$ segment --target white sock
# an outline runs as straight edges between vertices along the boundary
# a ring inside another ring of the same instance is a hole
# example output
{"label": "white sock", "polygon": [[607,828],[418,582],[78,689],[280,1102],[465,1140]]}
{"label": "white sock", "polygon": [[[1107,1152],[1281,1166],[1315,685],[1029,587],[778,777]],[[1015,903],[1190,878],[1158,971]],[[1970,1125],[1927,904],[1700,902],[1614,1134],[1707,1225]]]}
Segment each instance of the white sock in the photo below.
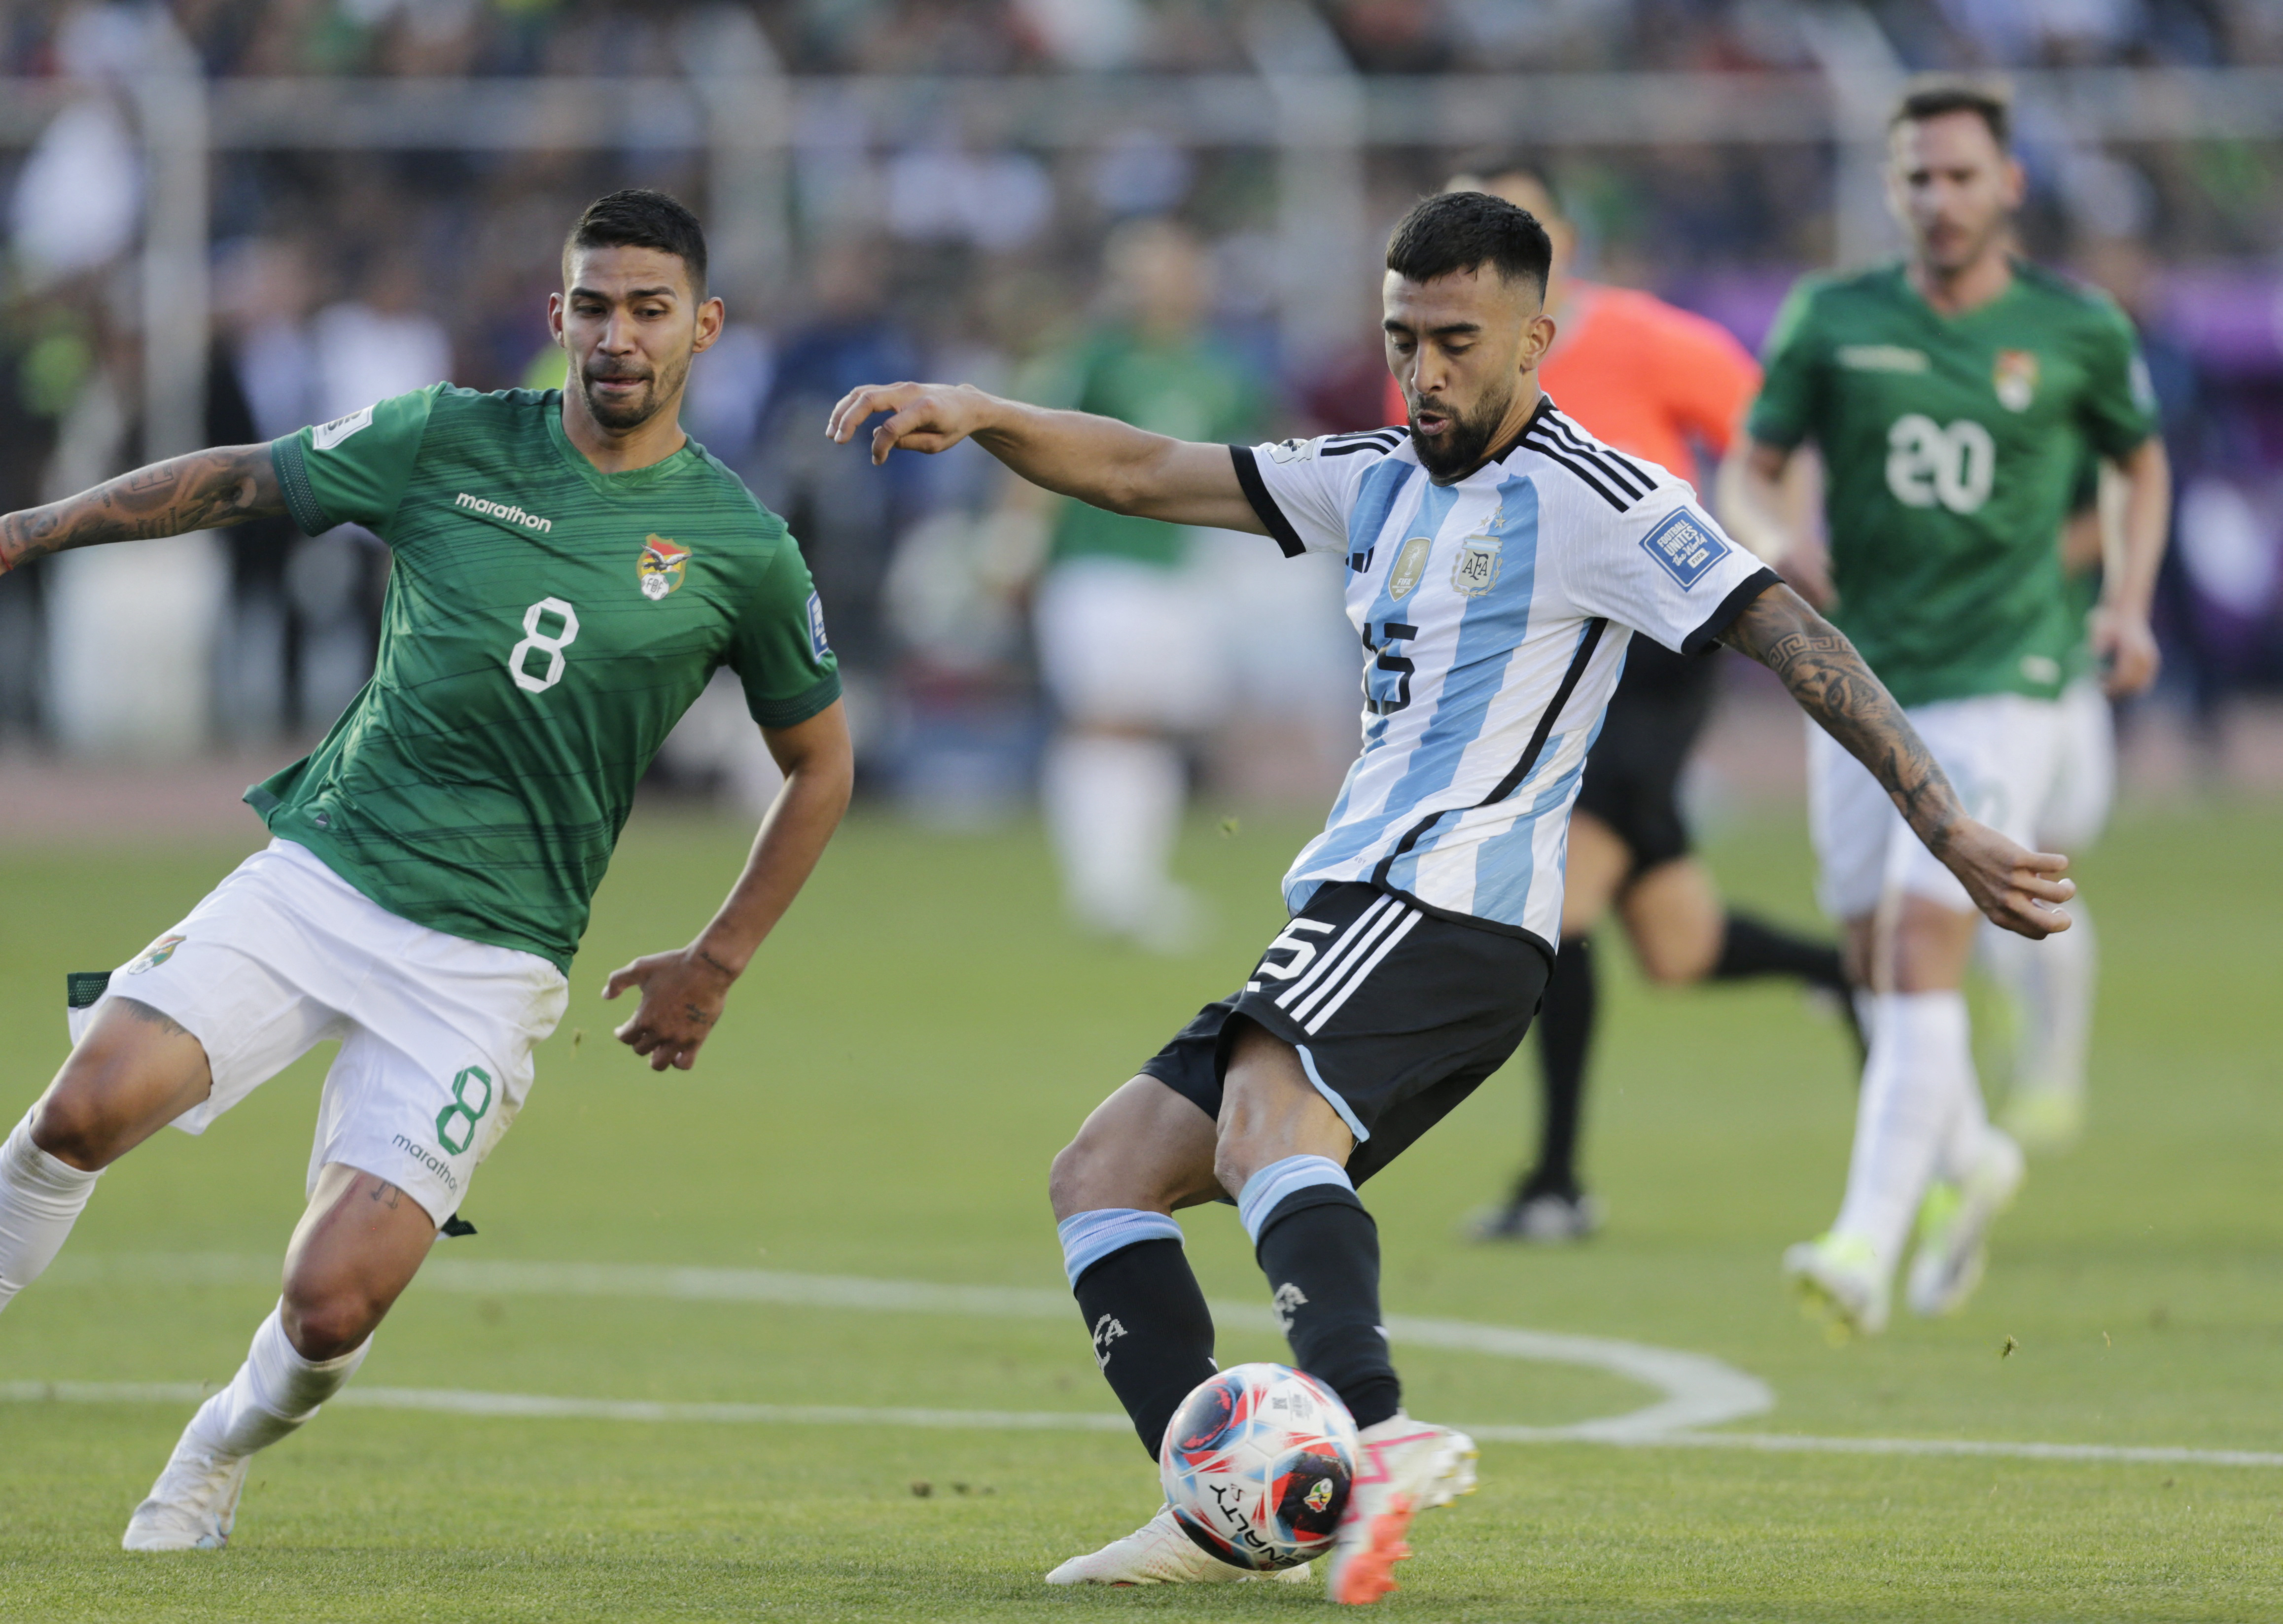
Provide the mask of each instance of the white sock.
{"label": "white sock", "polygon": [[29,1112],[0,1145],[0,1310],[42,1273],[57,1254],[90,1197],[100,1173],[76,1169],[38,1147],[31,1138]]}
{"label": "white sock", "polygon": [[1976,1071],[1972,1061],[1969,1036],[1960,1071],[1955,1081],[1949,1115],[1938,1141],[1935,1175],[1955,1183],[1963,1181],[1982,1159],[1987,1136],[1992,1132]]}
{"label": "white sock", "polygon": [[248,1456],[289,1435],[315,1416],[319,1407],[346,1384],[371,1349],[370,1337],[348,1353],[322,1362],[308,1361],[294,1349],[283,1329],[280,1309],[274,1309],[256,1331],[245,1361],[229,1386],[210,1398],[194,1417],[191,1430],[201,1442],[222,1454],[234,1456]]}
{"label": "white sock", "polygon": [[2037,942],[1985,925],[1982,946],[1984,966],[2015,1005],[2017,1027],[2013,1086],[2017,1092],[2083,1093],[2099,966],[2098,939],[2081,900],[2071,902],[2072,928]]}
{"label": "white sock", "polygon": [[1165,740],[1079,734],[1059,737],[1048,750],[1042,778],[1042,801],[1048,828],[1062,869],[1072,910],[1093,925],[1118,931],[1143,928],[1171,888],[1170,863],[1185,795],[1180,753]]}
{"label": "white sock", "polygon": [[1967,1006],[1962,992],[1876,995],[1845,1199],[1834,1230],[1869,1241],[1885,1269],[1894,1268],[1968,1090],[1975,1093]]}

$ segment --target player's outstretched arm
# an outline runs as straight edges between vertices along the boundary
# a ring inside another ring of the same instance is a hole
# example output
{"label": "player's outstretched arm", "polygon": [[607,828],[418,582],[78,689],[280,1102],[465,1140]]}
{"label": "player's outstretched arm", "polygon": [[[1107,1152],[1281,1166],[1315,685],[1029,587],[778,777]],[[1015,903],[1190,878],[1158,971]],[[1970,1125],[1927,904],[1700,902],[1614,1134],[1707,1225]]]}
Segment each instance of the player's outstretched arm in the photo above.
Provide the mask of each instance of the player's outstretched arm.
{"label": "player's outstretched arm", "polygon": [[270,446],[263,444],[205,449],[143,467],[60,502],[0,516],[0,573],[49,554],[81,546],[173,536],[285,514],[288,511],[272,464]]}
{"label": "player's outstretched arm", "polygon": [[842,703],[837,700],[817,715],[789,728],[762,730],[767,745],[786,781],[765,816],[744,869],[714,917],[688,947],[638,959],[612,973],[603,995],[613,1000],[630,986],[640,989],[640,1005],[614,1035],[661,1072],[671,1066],[688,1071],[721,1015],[729,991],[807,879],[849,803],[853,780],[853,753]]}
{"label": "player's outstretched arm", "polygon": [[870,433],[871,457],[878,465],[897,448],[933,454],[970,438],[1031,483],[1113,511],[1185,524],[1267,533],[1241,488],[1227,447],[1178,441],[1094,414],[1039,408],[996,397],[969,386],[905,382],[853,389],[834,407],[827,433],[836,443],[847,443],[873,416],[889,414]]}
{"label": "player's outstretched arm", "polygon": [[1983,913],[2005,928],[2036,940],[2068,928],[2069,917],[2051,907],[2074,895],[2074,883],[2062,878],[2068,859],[2057,855],[2032,853],[1967,815],[1953,789],[1905,714],[1845,636],[1788,587],[1777,583],[1760,594],[1734,621],[1721,640],[1773,669],[1807,713],[1865,765],[1883,785],[1917,837],[1956,875]]}

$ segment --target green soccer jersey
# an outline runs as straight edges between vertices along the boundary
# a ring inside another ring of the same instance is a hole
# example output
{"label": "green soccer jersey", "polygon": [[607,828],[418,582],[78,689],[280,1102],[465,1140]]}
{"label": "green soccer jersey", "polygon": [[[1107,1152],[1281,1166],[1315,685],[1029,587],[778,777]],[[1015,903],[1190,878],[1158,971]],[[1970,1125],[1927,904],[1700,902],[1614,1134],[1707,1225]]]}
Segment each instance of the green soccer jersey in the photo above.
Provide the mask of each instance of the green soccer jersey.
{"label": "green soccer jersey", "polygon": [[1905,706],[1999,692],[2056,696],[2084,634],[2064,591],[2058,543],[2086,456],[2123,457],[2154,431],[2154,403],[2129,319],[2107,298],[2018,261],[2008,290],[1987,305],[1954,317],[1936,313],[1896,264],[1843,277],[1809,277],[1795,289],[1770,336],[1765,383],[1748,425],[1753,438],[1786,448],[1812,438],[1823,456],[1836,622]]}
{"label": "green soccer jersey", "polygon": [[[1096,335],[1052,363],[1027,392],[1040,403],[1106,416],[1171,438],[1203,442],[1243,442],[1253,439],[1266,414],[1261,393],[1247,372],[1204,343],[1161,344],[1115,328]],[[1117,514],[1072,500],[1063,504],[1055,532],[1053,554],[1057,560],[1090,556],[1119,557],[1169,569],[1182,563],[1186,543],[1182,527],[1162,520]]]}
{"label": "green soccer jersey", "polygon": [[382,908],[440,932],[538,954],[567,970],[641,777],[674,725],[723,664],[739,675],[752,716],[764,727],[787,727],[817,714],[839,695],[839,680],[808,571],[783,523],[694,441],[660,463],[627,473],[604,474],[565,436],[558,391],[482,394],[440,384],[276,441],[272,457],[293,519],[311,535],[347,521],[368,526],[390,545],[393,563],[374,675],[314,752],[246,793],[274,833],[307,847]]}

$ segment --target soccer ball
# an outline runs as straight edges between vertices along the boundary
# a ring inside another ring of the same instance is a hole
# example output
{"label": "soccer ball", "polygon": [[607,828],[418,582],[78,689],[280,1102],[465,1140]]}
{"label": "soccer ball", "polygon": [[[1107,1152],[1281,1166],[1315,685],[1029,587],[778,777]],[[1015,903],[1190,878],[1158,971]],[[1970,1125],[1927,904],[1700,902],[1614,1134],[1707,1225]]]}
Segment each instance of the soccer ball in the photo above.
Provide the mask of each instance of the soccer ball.
{"label": "soccer ball", "polygon": [[1204,1550],[1231,1565],[1258,1571],[1293,1567],[1329,1550],[1350,1492],[1357,1450],[1356,1427],[1344,1404],[1317,1379],[1284,1365],[1255,1362],[1221,1371],[1196,1387],[1180,1404],[1166,1432],[1160,1453],[1161,1479],[1167,1502],[1180,1527]]}

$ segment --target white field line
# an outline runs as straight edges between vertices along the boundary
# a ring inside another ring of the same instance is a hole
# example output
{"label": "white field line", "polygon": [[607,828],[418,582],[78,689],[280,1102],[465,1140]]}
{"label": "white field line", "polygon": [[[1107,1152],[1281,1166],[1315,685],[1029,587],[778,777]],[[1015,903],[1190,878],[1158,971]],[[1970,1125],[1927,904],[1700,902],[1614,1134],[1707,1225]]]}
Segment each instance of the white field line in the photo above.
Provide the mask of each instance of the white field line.
{"label": "white field line", "polygon": [[[843,1310],[1069,1321],[1075,1311],[1067,1292],[1033,1288],[952,1285],[743,1269],[502,1261],[439,1257],[425,1264],[411,1289],[481,1296],[524,1294],[774,1304]],[[1535,1362],[1582,1365],[1635,1380],[1662,1394],[1658,1402],[1625,1414],[1581,1425],[1593,1434],[1619,1440],[1717,1425],[1765,1413],[1773,1406],[1773,1394],[1763,1382],[1708,1356],[1605,1339],[1542,1332],[1439,1319],[1391,1316],[1386,1325],[1391,1341]],[[50,1277],[117,1283],[275,1284],[279,1266],[266,1260],[225,1254],[116,1254],[59,1261]],[[1274,1316],[1264,1304],[1215,1302],[1209,1305],[1218,1324],[1274,1331]]]}
{"label": "white field line", "polygon": [[[1696,1430],[1767,1411],[1774,1399],[1766,1385],[1711,1357],[1618,1340],[1397,1316],[1387,1322],[1391,1340],[1513,1359],[1583,1365],[1639,1380],[1666,1395],[1659,1402],[1624,1415],[1551,1428],[1487,1424],[1465,1428],[1480,1441],[1523,1444],[1582,1442],[1632,1447],[1738,1449],[1757,1452],[1969,1457],[2283,1468],[2283,1453],[2183,1448],[1962,1440],[1828,1437]],[[1064,1320],[1072,1311],[1066,1294],[1032,1288],[958,1286],[735,1269],[510,1262],[437,1258],[424,1268],[414,1288],[481,1296],[533,1294],[775,1304],[861,1311]],[[351,1386],[331,1401],[331,1405],[481,1416],[663,1423],[892,1425],[988,1430],[1127,1431],[1128,1420],[1118,1414],[604,1400],[437,1389]],[[113,1254],[63,1260],[50,1273],[51,1283],[275,1284],[277,1261],[228,1254]],[[194,1403],[212,1390],[195,1383],[0,1381],[0,1402]],[[1259,1304],[1210,1304],[1218,1323],[1273,1330],[1274,1316]]]}

